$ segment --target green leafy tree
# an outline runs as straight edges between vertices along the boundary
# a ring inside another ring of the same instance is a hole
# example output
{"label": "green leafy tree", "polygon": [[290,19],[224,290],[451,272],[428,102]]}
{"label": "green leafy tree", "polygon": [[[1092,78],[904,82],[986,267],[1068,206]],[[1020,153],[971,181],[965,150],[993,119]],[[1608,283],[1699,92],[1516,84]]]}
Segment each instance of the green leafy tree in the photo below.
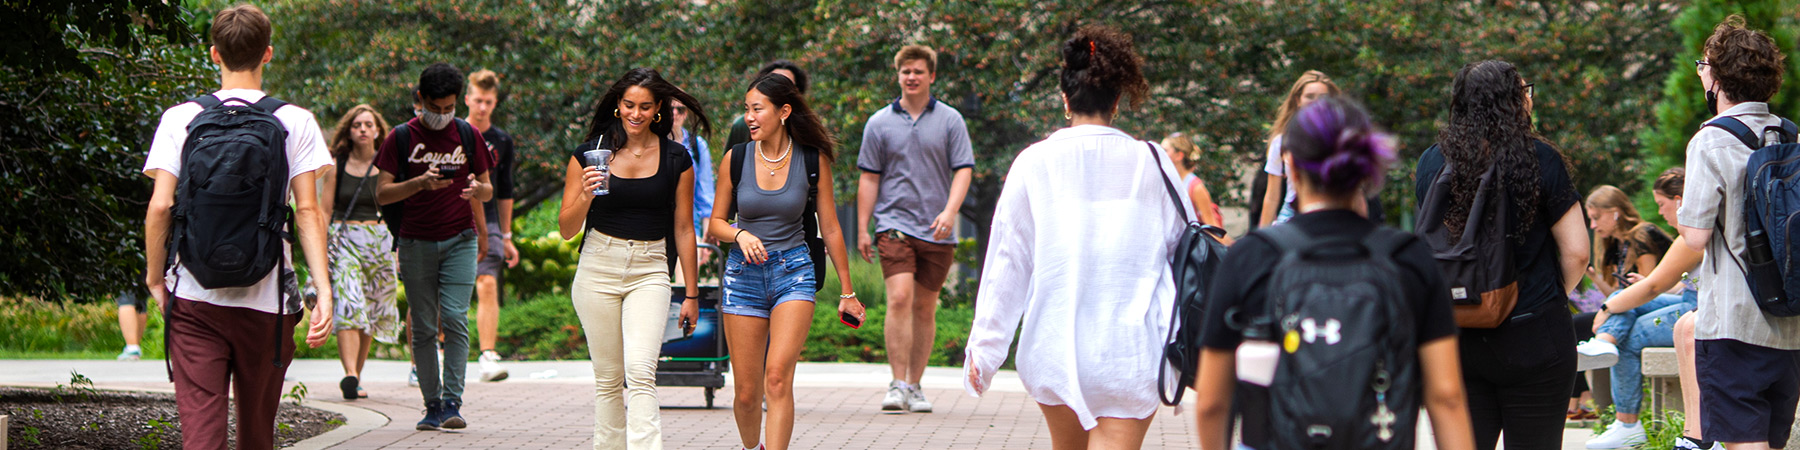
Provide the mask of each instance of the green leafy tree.
{"label": "green leafy tree", "polygon": [[140,171],[161,110],[214,84],[216,76],[173,1],[95,1],[67,2],[25,1],[0,4],[8,25],[0,29],[8,44],[0,74],[0,149],[0,189],[12,196],[0,205],[0,267],[0,296],[28,296],[54,300],[99,298],[142,285],[143,217],[150,184]]}

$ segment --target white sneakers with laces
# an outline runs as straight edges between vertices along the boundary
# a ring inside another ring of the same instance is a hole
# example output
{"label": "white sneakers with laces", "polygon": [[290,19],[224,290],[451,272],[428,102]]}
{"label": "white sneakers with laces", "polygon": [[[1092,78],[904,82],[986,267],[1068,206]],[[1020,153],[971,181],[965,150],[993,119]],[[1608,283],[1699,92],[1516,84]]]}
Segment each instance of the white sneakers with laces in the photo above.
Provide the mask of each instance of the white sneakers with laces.
{"label": "white sneakers with laces", "polygon": [[909,409],[907,402],[910,398],[908,385],[903,381],[895,380],[891,382],[882,402],[882,411],[895,412],[903,412]]}
{"label": "white sneakers with laces", "polygon": [[495,382],[507,379],[509,375],[508,371],[499,363],[501,357],[494,351],[490,350],[482,352],[478,360],[481,371],[481,375],[480,379],[484,382]]}
{"label": "white sneakers with laces", "polygon": [[925,397],[920,387],[909,385],[907,399],[909,410],[914,413],[928,413],[932,412],[932,405]]}
{"label": "white sneakers with laces", "polygon": [[1617,364],[1619,356],[1618,349],[1616,345],[1594,337],[1577,345],[1578,360],[1577,371],[1585,371],[1610,367]]}
{"label": "white sneakers with laces", "polygon": [[1630,448],[1647,441],[1645,427],[1640,423],[1626,424],[1622,422],[1615,421],[1607,427],[1604,432],[1587,441],[1586,448],[1591,449],[1615,449]]}

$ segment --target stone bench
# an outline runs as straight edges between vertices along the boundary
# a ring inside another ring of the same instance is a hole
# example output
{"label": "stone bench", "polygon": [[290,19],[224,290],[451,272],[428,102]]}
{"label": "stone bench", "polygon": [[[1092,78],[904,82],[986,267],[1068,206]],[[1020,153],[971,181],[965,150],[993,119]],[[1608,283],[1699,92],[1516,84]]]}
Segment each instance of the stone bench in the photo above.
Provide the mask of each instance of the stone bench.
{"label": "stone bench", "polygon": [[1681,411],[1683,407],[1681,387],[1678,376],[1678,365],[1675,349],[1671,347],[1650,347],[1643,349],[1641,356],[1641,369],[1645,382],[1651,388],[1645,411]]}

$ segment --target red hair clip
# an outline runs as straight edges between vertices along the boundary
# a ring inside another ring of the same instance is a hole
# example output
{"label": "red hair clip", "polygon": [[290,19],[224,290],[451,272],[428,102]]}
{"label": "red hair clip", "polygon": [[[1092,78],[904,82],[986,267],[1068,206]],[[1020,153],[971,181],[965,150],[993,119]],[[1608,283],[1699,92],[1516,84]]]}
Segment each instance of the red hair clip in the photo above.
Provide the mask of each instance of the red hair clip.
{"label": "red hair clip", "polygon": [[1090,40],[1089,44],[1090,50],[1090,56],[1094,55],[1096,51],[1096,45],[1095,41],[1091,40]]}

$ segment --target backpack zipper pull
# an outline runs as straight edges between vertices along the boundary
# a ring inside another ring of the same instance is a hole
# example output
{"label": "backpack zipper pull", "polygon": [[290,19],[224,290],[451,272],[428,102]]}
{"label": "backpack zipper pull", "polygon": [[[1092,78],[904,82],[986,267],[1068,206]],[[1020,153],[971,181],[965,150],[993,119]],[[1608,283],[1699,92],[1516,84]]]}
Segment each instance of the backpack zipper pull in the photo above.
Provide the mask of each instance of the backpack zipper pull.
{"label": "backpack zipper pull", "polygon": [[1377,361],[1375,376],[1371,383],[1371,387],[1376,393],[1377,410],[1371,417],[1370,423],[1378,427],[1377,436],[1382,442],[1390,442],[1394,436],[1392,425],[1396,422],[1397,418],[1386,404],[1385,394],[1391,386],[1389,375],[1385,367],[1385,361]]}

